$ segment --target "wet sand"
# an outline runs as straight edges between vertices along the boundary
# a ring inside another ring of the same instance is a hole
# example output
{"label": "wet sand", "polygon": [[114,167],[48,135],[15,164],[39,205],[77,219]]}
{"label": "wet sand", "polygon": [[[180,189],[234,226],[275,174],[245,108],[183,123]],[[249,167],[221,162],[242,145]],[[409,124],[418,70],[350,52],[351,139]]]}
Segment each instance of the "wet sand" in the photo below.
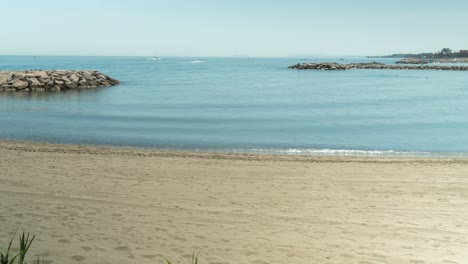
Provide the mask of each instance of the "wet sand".
{"label": "wet sand", "polygon": [[468,159],[329,157],[315,157],[189,153],[0,141],[0,242],[5,243],[14,229],[24,229],[38,235],[31,249],[31,256],[40,256],[57,263],[162,263],[159,256],[164,255],[175,263],[190,263],[191,252],[202,249],[200,260],[202,264],[243,263],[265,264],[270,263],[413,263],[468,263]]}

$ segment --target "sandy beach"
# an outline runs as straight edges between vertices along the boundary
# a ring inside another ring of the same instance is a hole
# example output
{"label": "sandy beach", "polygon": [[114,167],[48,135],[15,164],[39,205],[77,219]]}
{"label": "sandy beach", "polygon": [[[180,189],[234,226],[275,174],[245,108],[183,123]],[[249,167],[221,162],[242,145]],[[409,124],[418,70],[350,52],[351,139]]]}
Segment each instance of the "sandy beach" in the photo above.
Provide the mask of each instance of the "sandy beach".
{"label": "sandy beach", "polygon": [[32,245],[31,256],[39,256],[55,263],[163,263],[158,256],[163,255],[175,263],[189,263],[192,252],[202,249],[200,260],[201,264],[246,263],[260,264],[279,263],[309,264],[314,263],[468,263],[468,159],[371,158],[359,157],[323,157],[190,153],[0,141],[0,238],[4,244],[15,229],[24,229],[37,235],[37,241]]}

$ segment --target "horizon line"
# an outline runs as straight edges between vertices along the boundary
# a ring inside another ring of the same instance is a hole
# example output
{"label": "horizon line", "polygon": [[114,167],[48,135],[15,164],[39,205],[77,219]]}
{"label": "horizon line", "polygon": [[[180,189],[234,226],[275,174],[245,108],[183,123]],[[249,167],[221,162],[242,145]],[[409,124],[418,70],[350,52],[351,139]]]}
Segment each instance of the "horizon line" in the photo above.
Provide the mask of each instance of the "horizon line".
{"label": "horizon line", "polygon": [[275,58],[290,58],[323,57],[357,57],[380,56],[388,56],[386,55],[355,55],[333,54],[306,54],[302,55],[300,54],[296,55],[274,56],[258,56],[241,55],[243,56],[235,55],[224,55],[220,56],[206,55],[167,55],[163,56],[145,55],[77,55],[57,54],[53,55],[49,54],[43,54],[39,55],[31,54],[0,54],[0,57],[12,56],[23,57],[139,57],[146,58],[150,57],[169,58],[222,58]]}

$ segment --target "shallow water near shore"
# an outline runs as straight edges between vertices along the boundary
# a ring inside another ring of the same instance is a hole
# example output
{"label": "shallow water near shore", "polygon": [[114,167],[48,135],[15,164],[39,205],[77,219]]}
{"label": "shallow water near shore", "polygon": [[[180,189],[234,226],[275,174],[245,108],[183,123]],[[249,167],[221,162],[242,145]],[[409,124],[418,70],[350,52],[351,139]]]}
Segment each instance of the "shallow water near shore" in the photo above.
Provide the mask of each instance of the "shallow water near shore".
{"label": "shallow water near shore", "polygon": [[121,81],[122,85],[108,88],[54,93],[0,92],[0,139],[6,139],[62,143],[91,144],[186,150],[260,153],[398,156],[403,155],[425,156],[430,155],[466,156],[468,152],[468,73],[447,71],[384,70],[316,71],[297,71],[287,67],[300,62],[336,61],[342,63],[375,61],[394,64],[394,59],[368,59],[355,57],[314,59],[306,61],[290,58],[184,58],[176,57],[154,60],[150,57],[56,57],[0,56],[0,70],[47,69],[89,69],[98,70]]}

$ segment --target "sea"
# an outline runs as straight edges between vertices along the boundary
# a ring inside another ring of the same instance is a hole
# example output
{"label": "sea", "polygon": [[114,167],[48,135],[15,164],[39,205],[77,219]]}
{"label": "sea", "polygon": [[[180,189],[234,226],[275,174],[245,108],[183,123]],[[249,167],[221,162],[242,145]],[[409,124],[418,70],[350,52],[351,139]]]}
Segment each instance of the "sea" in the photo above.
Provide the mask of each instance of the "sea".
{"label": "sea", "polygon": [[87,69],[98,70],[123,82],[119,86],[86,90],[54,92],[0,92],[0,139],[26,141],[164,149],[187,151],[316,155],[411,156],[468,156],[468,72],[409,70],[373,70],[321,71],[287,69],[291,65],[304,62],[336,62],[343,63],[376,61],[391,64],[397,59],[353,57],[267,58],[231,57],[227,58],[195,57],[76,57],[54,56],[0,56],[0,70],[53,69]]}

